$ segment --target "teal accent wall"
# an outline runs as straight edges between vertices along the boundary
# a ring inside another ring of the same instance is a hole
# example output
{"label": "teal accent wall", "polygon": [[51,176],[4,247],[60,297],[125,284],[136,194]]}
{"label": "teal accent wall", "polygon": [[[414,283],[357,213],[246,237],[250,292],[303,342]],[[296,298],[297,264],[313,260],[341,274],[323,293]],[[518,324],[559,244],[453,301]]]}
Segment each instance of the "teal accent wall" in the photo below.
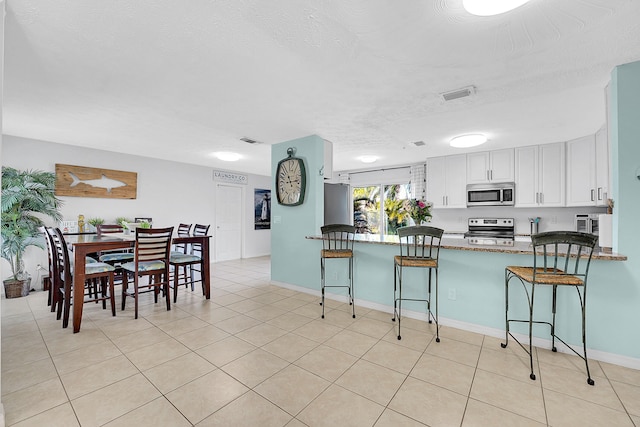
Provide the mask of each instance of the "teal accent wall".
{"label": "teal accent wall", "polygon": [[[310,136],[272,145],[272,210],[271,233],[271,278],[275,281],[319,290],[319,254],[314,248],[312,243],[304,236],[318,235],[324,219],[324,178],[319,172],[324,164],[324,140],[317,135]],[[287,150],[290,146],[296,150],[294,156],[304,159],[307,177],[307,186],[305,198],[303,204],[298,206],[283,206],[277,203],[277,198],[275,184],[276,170],[278,162],[287,157]]]}

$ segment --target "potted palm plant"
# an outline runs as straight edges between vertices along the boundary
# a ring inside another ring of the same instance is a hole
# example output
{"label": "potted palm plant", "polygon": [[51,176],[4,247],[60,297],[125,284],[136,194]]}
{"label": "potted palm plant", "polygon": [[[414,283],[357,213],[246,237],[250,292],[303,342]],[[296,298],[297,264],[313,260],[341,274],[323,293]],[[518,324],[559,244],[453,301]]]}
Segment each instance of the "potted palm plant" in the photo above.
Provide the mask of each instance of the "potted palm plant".
{"label": "potted palm plant", "polygon": [[[8,298],[28,295],[30,284],[30,276],[25,270],[23,257],[26,250],[30,245],[45,249],[45,244],[43,237],[38,231],[38,227],[44,225],[42,217],[49,217],[57,222],[63,218],[59,210],[62,203],[55,195],[55,173],[33,170],[22,171],[9,167],[2,167],[1,218],[1,256],[9,262],[12,274],[8,279],[4,280],[5,294]],[[18,287],[21,292],[17,292]]]}

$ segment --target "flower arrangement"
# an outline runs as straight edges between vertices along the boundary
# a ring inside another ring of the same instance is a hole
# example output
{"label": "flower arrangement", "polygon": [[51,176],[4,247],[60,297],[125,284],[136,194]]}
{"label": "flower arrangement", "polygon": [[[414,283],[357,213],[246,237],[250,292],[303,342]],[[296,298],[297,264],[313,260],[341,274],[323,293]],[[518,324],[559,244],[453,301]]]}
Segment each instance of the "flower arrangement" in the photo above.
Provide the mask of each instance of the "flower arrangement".
{"label": "flower arrangement", "polygon": [[431,212],[432,203],[421,200],[415,199],[408,199],[404,201],[402,209],[412,218],[417,226],[423,222],[429,222],[432,217]]}

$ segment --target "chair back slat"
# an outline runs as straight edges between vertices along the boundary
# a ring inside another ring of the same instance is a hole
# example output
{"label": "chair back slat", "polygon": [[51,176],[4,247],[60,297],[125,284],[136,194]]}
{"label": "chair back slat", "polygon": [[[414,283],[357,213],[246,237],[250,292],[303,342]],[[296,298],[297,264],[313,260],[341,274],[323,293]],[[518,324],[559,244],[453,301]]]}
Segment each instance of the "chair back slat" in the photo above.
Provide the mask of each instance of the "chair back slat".
{"label": "chair back slat", "polygon": [[135,256],[136,270],[138,262],[155,261],[168,261],[170,251],[171,239],[174,227],[167,228],[147,229],[137,229],[136,235]]}
{"label": "chair back slat", "polygon": [[122,226],[117,224],[100,224],[96,226],[98,235],[116,233],[121,233],[124,231]]}
{"label": "chair back slat", "polygon": [[46,230],[52,245],[52,251],[54,266],[58,287],[61,287],[68,283],[70,284],[72,280],[71,267],[71,263],[69,257],[68,248],[66,242],[60,229],[58,228],[47,227]]}
{"label": "chair back slat", "polygon": [[355,232],[357,227],[345,224],[331,224],[320,227],[323,238],[323,250],[353,250]]}
{"label": "chair back slat", "polygon": [[[532,244],[534,251],[534,264],[533,277],[535,282],[536,274],[544,273],[546,275],[566,276],[570,275],[578,277],[582,279],[585,285],[592,257],[598,238],[597,236],[587,233],[568,231],[555,231],[536,234],[532,236]],[[553,264],[553,268],[548,267]]]}
{"label": "chair back slat", "polygon": [[180,223],[177,230],[177,234],[180,236],[185,236],[190,234],[191,230],[192,224],[188,224]]}
{"label": "chair back slat", "polygon": [[397,229],[400,245],[400,255],[403,257],[418,258],[426,258],[438,260],[441,241],[444,230],[429,226],[409,226],[405,227],[401,227]]}
{"label": "chair back slat", "polygon": [[196,224],[194,227],[193,234],[196,236],[206,236],[208,233],[210,226],[211,225]]}

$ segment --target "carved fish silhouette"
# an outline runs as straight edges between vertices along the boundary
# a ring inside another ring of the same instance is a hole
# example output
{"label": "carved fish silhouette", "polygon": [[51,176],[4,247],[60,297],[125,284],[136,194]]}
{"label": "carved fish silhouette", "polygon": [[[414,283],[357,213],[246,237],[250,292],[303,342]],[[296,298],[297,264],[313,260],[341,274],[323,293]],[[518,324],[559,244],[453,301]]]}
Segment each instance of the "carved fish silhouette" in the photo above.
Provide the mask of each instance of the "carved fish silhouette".
{"label": "carved fish silhouette", "polygon": [[70,185],[70,188],[82,183],[88,185],[92,187],[101,188],[106,188],[108,193],[114,188],[122,187],[127,185],[126,183],[113,179],[108,178],[103,174],[100,179],[86,180],[81,180],[76,176],[70,172],[69,173],[73,181]]}

